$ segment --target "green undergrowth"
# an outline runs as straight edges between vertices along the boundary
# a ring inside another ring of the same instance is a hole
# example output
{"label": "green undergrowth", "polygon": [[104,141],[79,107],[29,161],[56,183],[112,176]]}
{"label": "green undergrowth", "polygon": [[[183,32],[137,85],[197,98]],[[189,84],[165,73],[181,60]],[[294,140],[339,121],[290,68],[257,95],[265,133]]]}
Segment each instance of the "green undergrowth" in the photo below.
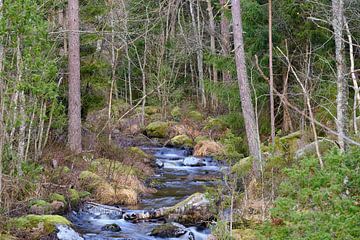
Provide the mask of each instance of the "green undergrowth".
{"label": "green undergrowth", "polygon": [[324,163],[324,169],[319,168],[319,160],[314,157],[305,158],[290,168],[284,168],[285,179],[279,187],[279,195],[276,200],[274,206],[270,211],[272,219],[277,219],[278,225],[274,224],[274,221],[266,223],[260,227],[260,232],[268,239],[356,239],[360,239],[360,148],[349,150],[347,154],[341,154],[338,150],[334,150],[325,155],[323,159]]}

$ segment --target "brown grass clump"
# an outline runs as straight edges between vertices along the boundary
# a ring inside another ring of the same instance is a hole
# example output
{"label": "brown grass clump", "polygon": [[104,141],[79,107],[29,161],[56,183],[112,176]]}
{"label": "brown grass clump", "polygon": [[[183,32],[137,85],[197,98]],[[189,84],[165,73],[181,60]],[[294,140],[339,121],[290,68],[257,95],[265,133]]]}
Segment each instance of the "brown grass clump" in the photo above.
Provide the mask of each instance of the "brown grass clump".
{"label": "brown grass clump", "polygon": [[208,140],[202,140],[204,141],[200,141],[194,148],[194,155],[197,156],[212,156],[219,155],[223,154],[223,147],[221,144],[214,141]]}

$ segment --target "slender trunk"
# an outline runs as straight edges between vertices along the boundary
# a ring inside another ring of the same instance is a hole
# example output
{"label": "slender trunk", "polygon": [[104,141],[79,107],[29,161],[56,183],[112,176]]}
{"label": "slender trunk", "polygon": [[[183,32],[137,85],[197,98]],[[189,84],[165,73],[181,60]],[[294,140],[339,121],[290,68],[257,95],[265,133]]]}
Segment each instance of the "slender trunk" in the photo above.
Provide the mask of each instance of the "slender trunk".
{"label": "slender trunk", "polygon": [[272,31],[272,0],[269,0],[268,4],[270,5],[268,7],[269,21],[268,25],[269,29],[269,70],[270,90],[270,103],[271,133],[271,137],[272,143],[274,146],[275,142],[275,130],[276,132],[275,125],[275,116],[274,97],[274,93],[273,89],[274,87],[273,68],[273,50]]}
{"label": "slender trunk", "polygon": [[[0,76],[0,97],[1,95],[0,102],[0,203],[2,203],[2,182],[3,162],[3,149],[5,138],[5,127],[3,123],[4,121],[4,116],[3,118],[5,105],[4,94],[4,88],[5,88],[4,84],[5,84],[1,75]],[[1,36],[0,41],[0,71],[2,74],[3,68],[3,60],[4,54],[3,39]],[[0,21],[2,21],[2,19],[3,13],[2,15],[3,0],[0,0]]]}
{"label": "slender trunk", "polygon": [[80,49],[79,26],[79,0],[68,0],[68,14],[69,36],[69,91],[69,115],[68,138],[68,142],[70,149],[76,153],[80,153],[82,151],[81,136],[81,104],[80,81]]}
{"label": "slender trunk", "polygon": [[[26,126],[25,105],[25,96],[23,91],[20,91],[19,96],[19,115],[20,125],[18,135],[18,141],[17,162],[17,172],[18,176],[22,176],[22,162],[24,157],[25,137]],[[23,76],[22,67],[22,63],[21,44],[21,40],[19,36],[17,38],[17,61],[16,59],[17,65],[17,81],[19,84],[22,80],[22,74]]]}
{"label": "slender trunk", "polygon": [[332,0],[332,12],[333,18],[332,22],[334,33],[335,44],[336,50],[335,54],[336,56],[337,78],[337,117],[336,122],[338,134],[338,140],[341,151],[346,151],[346,143],[345,139],[347,136],[347,128],[348,100],[347,102],[348,94],[347,81],[345,76],[346,72],[346,66],[344,54],[345,49],[343,40],[344,20],[344,4],[343,0]]}
{"label": "slender trunk", "polygon": [[143,93],[142,110],[141,123],[144,127],[145,122],[144,117],[145,119],[145,114],[146,96],[146,72],[147,56],[147,36],[148,32],[149,22],[148,10],[146,8],[147,20],[145,32],[144,41],[144,50],[143,55],[144,57],[142,65],[140,62],[142,74],[142,91],[143,89],[142,95]]}
{"label": "slender trunk", "polygon": [[111,112],[112,108],[113,90],[115,82],[115,73],[116,69],[115,64],[115,45],[114,20],[114,16],[113,1],[110,1],[111,7],[110,12],[110,16],[111,36],[111,81],[109,94],[108,111],[108,118],[109,132],[108,139],[109,145],[111,142]]}
{"label": "slender trunk", "polygon": [[242,21],[241,16],[241,9],[240,0],[232,0],[233,31],[234,33],[234,45],[236,65],[238,82],[240,92],[242,111],[244,119],[246,132],[248,143],[250,155],[254,158],[253,171],[255,176],[260,176],[261,162],[260,138],[254,110],[251,97],[251,93],[247,73],[245,58],[243,35]]}
{"label": "slender trunk", "polygon": [[31,117],[31,119],[29,125],[27,137],[27,141],[25,153],[24,160],[24,162],[27,162],[28,154],[30,147],[31,139],[32,127],[34,120],[35,116],[35,112],[37,105],[36,101],[33,105],[33,111]]}
{"label": "slender trunk", "polygon": [[350,68],[352,80],[353,81],[354,95],[353,114],[353,121],[355,134],[358,134],[357,119],[357,111],[360,106],[360,97],[359,88],[356,75],[355,72],[355,63],[354,54],[353,41],[349,27],[348,23],[344,17],[344,23],[347,34],[349,45],[349,46]]}
{"label": "slender trunk", "polygon": [[[228,57],[228,56],[230,52],[230,36],[229,25],[229,21],[227,18],[225,13],[228,8],[227,1],[228,0],[220,0],[220,3],[222,7],[221,16],[221,26],[220,24],[221,30],[221,36],[222,52],[224,57]],[[223,70],[223,81],[227,83],[231,81],[231,76],[229,71],[225,70]]]}
{"label": "slender trunk", "polygon": [[[214,18],[212,5],[210,0],[207,0],[207,8],[209,17],[210,35],[210,44],[211,52],[214,56],[216,54],[216,50],[215,37],[216,33],[215,24]],[[212,67],[212,79],[215,84],[218,82],[218,73],[216,68],[214,64]],[[214,110],[216,110],[218,103],[217,104],[217,99],[215,94],[212,94],[212,106]],[[211,75],[211,70],[210,73]]]}
{"label": "slender trunk", "polygon": [[192,25],[195,37],[197,41],[196,51],[197,53],[197,63],[199,82],[199,91],[200,89],[202,107],[206,107],[206,99],[204,82],[203,61],[203,56],[202,41],[201,37],[200,32],[199,14],[197,14],[197,18],[198,22],[196,24],[196,19],[194,10],[194,6],[193,1],[195,0],[190,0],[190,10],[192,21]]}

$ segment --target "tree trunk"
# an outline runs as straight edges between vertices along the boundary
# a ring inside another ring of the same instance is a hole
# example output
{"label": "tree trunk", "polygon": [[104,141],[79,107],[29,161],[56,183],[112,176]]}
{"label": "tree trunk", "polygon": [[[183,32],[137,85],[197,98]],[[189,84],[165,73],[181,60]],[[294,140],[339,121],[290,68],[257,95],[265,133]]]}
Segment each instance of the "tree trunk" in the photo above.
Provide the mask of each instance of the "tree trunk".
{"label": "tree trunk", "polygon": [[198,13],[198,21],[196,25],[196,21],[193,0],[190,0],[190,11],[192,20],[192,24],[195,37],[197,41],[196,51],[197,53],[197,63],[199,82],[199,87],[201,98],[202,107],[206,107],[206,98],[204,86],[204,82],[203,61],[203,55],[202,42],[200,30],[199,15]]}
{"label": "tree trunk", "polygon": [[[227,0],[220,0],[220,3],[222,7],[221,16],[221,26],[220,24],[221,32],[221,40],[223,56],[226,57],[229,55],[230,51],[230,39],[229,22],[226,16],[225,12],[228,8],[227,4]],[[231,76],[229,72],[230,71],[224,70],[222,74],[223,74],[223,80],[226,84],[227,83],[231,81]]]}
{"label": "tree trunk", "polygon": [[333,18],[332,22],[334,33],[336,52],[337,81],[337,118],[336,122],[338,134],[338,140],[341,151],[346,151],[346,146],[345,137],[347,137],[347,127],[348,93],[347,80],[345,75],[346,73],[346,69],[344,53],[344,43],[342,39],[343,35],[344,25],[344,4],[343,0],[332,0],[332,10]]}
{"label": "tree trunk", "polygon": [[270,105],[271,133],[271,137],[272,143],[274,146],[275,142],[275,116],[274,97],[273,90],[274,86],[273,69],[273,50],[272,31],[272,2],[273,1],[269,0],[268,4],[269,4],[268,8],[269,16],[269,21],[268,25],[269,29],[269,70],[270,90]]}
{"label": "tree trunk", "polygon": [[250,155],[254,158],[253,171],[254,175],[259,177],[261,163],[260,140],[257,123],[251,97],[251,93],[247,74],[244,49],[243,32],[241,16],[241,11],[240,0],[232,0],[232,8],[234,40],[235,57],[236,63],[237,77],[239,86],[243,116],[244,118],[246,132],[249,148]]}
{"label": "tree trunk", "polygon": [[[216,50],[215,37],[216,33],[215,24],[214,18],[212,5],[210,0],[207,0],[207,8],[209,16],[210,36],[210,44],[211,52],[214,56],[216,54]],[[215,84],[218,82],[218,73],[216,68],[214,64],[212,67],[212,73],[213,77],[212,79]],[[213,93],[211,97],[212,97],[212,106],[214,110],[216,110],[218,105],[216,95]],[[211,70],[210,73],[211,75]]]}
{"label": "tree trunk", "polygon": [[68,142],[70,149],[76,153],[80,153],[82,151],[81,136],[81,109],[80,76],[80,49],[79,26],[79,4],[78,0],[68,0],[68,16],[69,38],[69,61],[68,65],[69,69],[69,115],[68,138]]}

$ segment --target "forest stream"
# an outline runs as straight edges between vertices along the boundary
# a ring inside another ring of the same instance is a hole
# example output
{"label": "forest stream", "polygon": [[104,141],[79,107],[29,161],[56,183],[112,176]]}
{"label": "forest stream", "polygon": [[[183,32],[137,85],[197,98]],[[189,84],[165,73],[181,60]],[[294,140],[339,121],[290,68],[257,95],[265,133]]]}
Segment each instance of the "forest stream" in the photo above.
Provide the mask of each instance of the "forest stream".
{"label": "forest stream", "polygon": [[205,240],[210,234],[210,229],[199,225],[185,226],[176,223],[172,223],[178,227],[177,238],[172,238],[151,236],[152,229],[165,223],[165,218],[154,218],[150,217],[146,220],[134,221],[133,216],[145,215],[161,208],[173,206],[195,193],[205,191],[206,187],[215,184],[214,180],[221,176],[221,167],[218,162],[209,157],[205,158],[196,158],[191,156],[191,151],[182,149],[170,148],[144,148],[142,149],[152,154],[156,157],[156,164],[158,167],[152,181],[156,183],[157,192],[143,196],[140,204],[135,207],[128,208],[124,206],[119,207],[102,205],[94,203],[85,203],[77,212],[73,211],[66,216],[73,223],[75,231],[65,227],[59,227],[58,237],[65,239],[124,239],[187,239]]}

